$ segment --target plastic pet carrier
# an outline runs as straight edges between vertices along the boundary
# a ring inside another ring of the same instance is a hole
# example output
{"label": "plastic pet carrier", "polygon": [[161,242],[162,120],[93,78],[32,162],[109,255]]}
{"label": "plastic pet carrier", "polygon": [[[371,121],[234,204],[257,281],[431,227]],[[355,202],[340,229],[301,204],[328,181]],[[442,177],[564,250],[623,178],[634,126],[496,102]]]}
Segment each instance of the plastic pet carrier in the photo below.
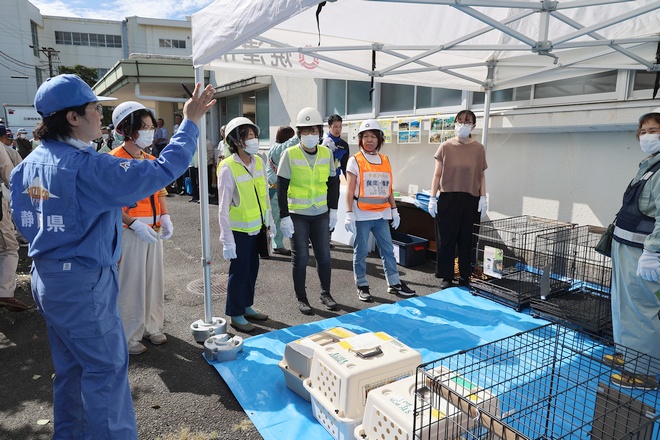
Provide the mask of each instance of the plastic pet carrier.
{"label": "plastic pet carrier", "polygon": [[[437,440],[445,439],[516,440],[560,439],[583,440],[656,440],[660,438],[660,400],[657,388],[660,360],[621,346],[616,346],[617,357],[614,348],[581,332],[556,324],[550,324],[421,365],[417,371],[414,419],[414,439]],[[438,422],[429,416],[429,411],[442,398],[458,408],[468,417],[450,428],[432,429]],[[644,384],[646,388],[631,388],[632,383]]]}
{"label": "plastic pet carrier", "polygon": [[560,269],[550,273],[550,278],[567,283],[567,288],[552,292],[531,300],[532,314],[556,322],[569,323],[595,335],[607,336],[611,335],[611,298],[610,294],[611,282],[611,259],[595,251],[594,247],[598,242],[605,229],[601,227],[591,226],[578,226],[573,229],[537,236],[538,255],[550,255],[553,261],[553,268]]}
{"label": "plastic pet carrier", "polygon": [[471,290],[474,294],[482,296],[518,310],[529,304],[531,299],[541,295],[542,279],[548,282],[543,286],[551,292],[566,288],[565,280],[551,279],[548,275],[550,268],[536,249],[536,240],[538,236],[552,232],[558,232],[573,228],[574,224],[530,216],[520,216],[484,222],[475,226],[474,236],[476,243],[476,266],[474,272],[480,274],[471,278]]}

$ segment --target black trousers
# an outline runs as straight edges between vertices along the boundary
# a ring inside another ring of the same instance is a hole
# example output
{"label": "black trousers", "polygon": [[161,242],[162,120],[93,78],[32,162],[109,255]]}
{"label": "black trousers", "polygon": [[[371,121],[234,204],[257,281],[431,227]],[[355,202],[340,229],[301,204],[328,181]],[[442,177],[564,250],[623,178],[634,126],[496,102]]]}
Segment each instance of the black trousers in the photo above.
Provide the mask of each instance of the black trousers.
{"label": "black trousers", "polygon": [[463,192],[443,192],[439,196],[435,220],[435,231],[437,248],[435,276],[449,282],[454,278],[454,258],[458,255],[460,278],[467,280],[472,273],[476,260],[474,232],[475,224],[480,224],[480,214],[477,210],[479,198]]}

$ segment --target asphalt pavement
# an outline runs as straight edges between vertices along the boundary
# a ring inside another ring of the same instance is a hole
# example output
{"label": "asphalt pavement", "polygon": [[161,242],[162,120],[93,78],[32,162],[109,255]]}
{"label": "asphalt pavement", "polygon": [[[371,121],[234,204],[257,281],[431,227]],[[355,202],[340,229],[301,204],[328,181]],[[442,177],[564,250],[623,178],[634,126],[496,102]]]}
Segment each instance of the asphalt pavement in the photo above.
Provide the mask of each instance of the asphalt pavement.
{"label": "asphalt pavement", "polygon": [[[167,199],[174,226],[174,235],[164,246],[166,311],[164,332],[169,342],[159,347],[144,341],[148,352],[130,358],[129,376],[136,413],[140,440],[179,438],[181,431],[199,432],[206,438],[231,439],[262,439],[222,378],[202,357],[203,346],[195,342],[190,329],[191,323],[204,318],[203,272],[201,259],[200,204],[189,202],[190,196],[176,196]],[[35,308],[18,314],[0,307],[0,440],[39,440],[52,438],[53,428],[52,378],[54,373],[44,321]],[[369,254],[367,267],[373,302],[366,303],[358,300],[352,273],[352,247],[334,242],[332,253],[332,294],[340,306],[338,311],[327,311],[319,301],[320,287],[312,256],[307,270],[307,292],[315,314],[307,316],[298,311],[293,290],[290,257],[275,255],[268,260],[262,260],[258,279],[255,306],[269,316],[269,320],[255,323],[256,331],[245,335],[228,327],[230,333],[248,337],[305,323],[338,316],[384,303],[392,303],[402,298],[387,293],[387,287],[379,256],[375,253]],[[211,254],[212,316],[224,317],[225,289],[229,263],[222,258],[222,248],[218,240],[217,205],[209,205]],[[425,264],[411,268],[399,267],[401,278],[422,296],[438,291],[439,280],[434,277],[434,262],[428,257]],[[16,297],[33,306],[29,285],[29,258],[23,257],[20,261]]]}

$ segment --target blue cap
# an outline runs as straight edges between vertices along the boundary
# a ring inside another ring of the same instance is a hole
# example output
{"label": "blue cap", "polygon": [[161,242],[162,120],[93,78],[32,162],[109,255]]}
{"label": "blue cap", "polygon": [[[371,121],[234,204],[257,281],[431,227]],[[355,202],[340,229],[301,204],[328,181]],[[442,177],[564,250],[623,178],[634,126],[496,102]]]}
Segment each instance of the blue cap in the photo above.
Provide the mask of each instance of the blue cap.
{"label": "blue cap", "polygon": [[117,98],[102,97],[96,96],[89,85],[76,75],[72,74],[63,74],[52,78],[47,79],[39,88],[36,93],[34,101],[34,105],[38,113],[43,117],[48,117],[61,110],[77,107],[92,102],[114,100]]}

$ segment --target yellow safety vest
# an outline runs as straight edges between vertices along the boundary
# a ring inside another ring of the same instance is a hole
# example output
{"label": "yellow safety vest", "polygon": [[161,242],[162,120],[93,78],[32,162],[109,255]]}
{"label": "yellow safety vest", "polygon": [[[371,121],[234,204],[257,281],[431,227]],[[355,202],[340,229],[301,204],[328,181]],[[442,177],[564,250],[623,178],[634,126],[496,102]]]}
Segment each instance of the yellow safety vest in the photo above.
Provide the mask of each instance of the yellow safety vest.
{"label": "yellow safety vest", "polygon": [[317,148],[316,159],[312,168],[304,154],[301,146],[296,145],[287,149],[289,161],[291,169],[291,177],[287,195],[289,209],[294,210],[300,210],[314,206],[323,206],[327,205],[327,182],[329,177],[332,152],[326,146],[318,145]]}
{"label": "yellow safety vest", "polygon": [[380,154],[381,164],[373,164],[368,161],[362,151],[354,155],[358,166],[360,178],[359,194],[357,198],[357,205],[361,211],[382,211],[390,207],[389,199],[392,189],[392,173],[390,164],[387,156]]}
{"label": "yellow safety vest", "polygon": [[[255,170],[254,175],[250,175],[244,164],[236,161],[233,155],[221,161],[221,165],[227,163],[231,170],[238,192],[240,201],[237,206],[230,206],[229,214],[230,222],[230,226],[233,231],[248,233],[258,231],[261,227],[263,218],[264,223],[267,225],[266,211],[268,206],[267,189],[262,160],[255,156]],[[257,192],[259,195],[259,201],[257,201]],[[259,204],[261,207],[261,213],[259,209]]]}

